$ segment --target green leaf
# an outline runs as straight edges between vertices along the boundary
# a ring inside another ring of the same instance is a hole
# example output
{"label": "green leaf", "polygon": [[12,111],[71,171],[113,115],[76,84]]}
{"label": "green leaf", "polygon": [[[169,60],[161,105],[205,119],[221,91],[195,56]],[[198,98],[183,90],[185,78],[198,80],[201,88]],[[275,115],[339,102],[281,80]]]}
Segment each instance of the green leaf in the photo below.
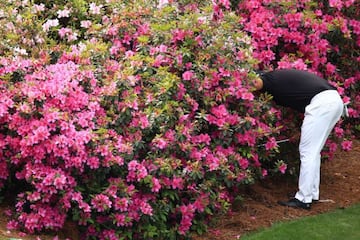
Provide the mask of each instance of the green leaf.
{"label": "green leaf", "polygon": [[145,44],[148,43],[150,39],[149,36],[141,35],[143,36],[140,36],[136,39],[140,42],[139,43]]}

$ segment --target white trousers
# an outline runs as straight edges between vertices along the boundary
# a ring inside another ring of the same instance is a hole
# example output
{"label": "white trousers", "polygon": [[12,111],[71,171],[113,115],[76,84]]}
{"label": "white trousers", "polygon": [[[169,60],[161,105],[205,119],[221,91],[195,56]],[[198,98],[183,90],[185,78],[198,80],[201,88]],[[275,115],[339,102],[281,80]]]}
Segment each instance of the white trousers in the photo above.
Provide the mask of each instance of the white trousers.
{"label": "white trousers", "polygon": [[314,200],[318,200],[319,196],[321,151],[330,133],[341,116],[343,111],[343,102],[340,96],[336,90],[326,90],[314,96],[309,104],[305,109],[304,119],[301,128],[301,134],[299,148],[301,165],[300,163],[300,171],[298,187],[298,191],[294,197],[305,203],[310,203]]}

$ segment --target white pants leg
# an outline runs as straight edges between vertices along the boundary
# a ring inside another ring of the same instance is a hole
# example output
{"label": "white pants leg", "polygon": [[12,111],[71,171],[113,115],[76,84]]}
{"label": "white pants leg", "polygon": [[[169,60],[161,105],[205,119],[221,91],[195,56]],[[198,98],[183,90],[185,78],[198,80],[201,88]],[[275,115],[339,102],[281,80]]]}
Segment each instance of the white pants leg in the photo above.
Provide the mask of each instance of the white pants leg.
{"label": "white pants leg", "polygon": [[320,93],[313,97],[309,105],[305,109],[305,114],[301,129],[301,135],[299,147],[301,165],[300,166],[300,173],[299,178],[298,191],[294,197],[305,203],[311,203],[313,199],[315,200],[319,199],[320,170],[321,158],[321,151],[330,133],[337,122],[340,118],[343,110],[343,101],[336,90],[328,90]]}

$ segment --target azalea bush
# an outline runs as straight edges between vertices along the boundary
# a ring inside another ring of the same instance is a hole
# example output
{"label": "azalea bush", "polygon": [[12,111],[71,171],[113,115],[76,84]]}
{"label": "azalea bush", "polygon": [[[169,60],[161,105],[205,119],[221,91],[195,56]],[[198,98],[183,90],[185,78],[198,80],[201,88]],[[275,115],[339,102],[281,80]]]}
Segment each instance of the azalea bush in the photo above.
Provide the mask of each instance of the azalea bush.
{"label": "azalea bush", "polygon": [[[283,1],[110,1],[48,1],[10,1],[0,4],[0,32],[4,36],[0,41],[0,185],[17,194],[13,219],[7,226],[32,233],[45,230],[57,230],[62,228],[67,218],[77,222],[86,239],[180,239],[189,237],[192,231],[202,233],[214,214],[226,211],[237,196],[238,188],[270,174],[286,171],[286,163],[276,141],[290,137],[301,122],[301,116],[285,109],[275,108],[269,95],[253,93],[251,81],[258,76],[253,70],[292,67],[309,70],[325,76],[338,87],[345,101],[351,101],[350,119],[339,122],[334,139],[328,143],[329,156],[335,151],[338,141],[346,150],[351,148],[351,138],[359,111],[356,101],[359,85],[358,58],[352,65],[335,55],[343,52],[353,58],[350,51],[341,49],[349,44],[359,46],[358,20],[351,19],[351,11],[359,12],[351,0],[338,7],[305,1],[296,5]],[[349,30],[345,36],[340,22],[345,20]]]}
{"label": "azalea bush", "polygon": [[44,13],[48,6],[41,4],[26,8],[18,8],[24,18],[39,19],[42,25],[35,21],[31,26],[23,25],[28,19],[13,22],[15,34],[4,42],[18,41],[21,36],[38,37],[41,41],[3,48],[4,56],[1,61],[2,91],[1,139],[2,175],[3,183],[14,177],[27,188],[18,193],[15,218],[8,226],[12,228],[22,228],[30,232],[61,228],[67,216],[84,226],[87,238],[106,239],[135,238],[165,238],[174,239],[179,235],[187,235],[191,228],[201,232],[208,216],[227,209],[233,196],[228,191],[251,182],[259,176],[265,175],[267,171],[281,169],[282,163],[274,161],[273,169],[262,169],[260,161],[268,161],[277,148],[274,136],[278,134],[277,113],[269,103],[270,98],[265,96],[255,99],[248,84],[256,75],[251,70],[256,62],[252,57],[250,37],[240,30],[239,16],[229,11],[220,19],[214,20],[212,5],[198,5],[169,6],[159,9],[146,3],[115,3],[91,4],[85,12],[79,7],[54,5],[53,11]]}
{"label": "azalea bush", "polygon": [[[359,46],[359,29],[360,25],[359,18],[359,3],[351,0],[347,1],[336,0],[328,1],[268,1],[254,0],[252,1],[232,1],[234,9],[242,16],[243,29],[251,35],[254,49],[254,57],[260,61],[259,68],[265,70],[288,68],[294,68],[313,72],[327,79],[336,87],[343,98],[344,103],[349,104],[349,118],[343,118],[335,128],[335,134],[328,141],[324,152],[324,156],[332,157],[339,143],[344,150],[350,150],[353,134],[358,134],[359,116],[360,111],[357,90],[359,86],[360,69]],[[283,121],[284,125],[283,132],[291,138],[299,128],[301,121],[301,117],[294,117],[294,113],[290,111],[283,111],[285,115]]]}

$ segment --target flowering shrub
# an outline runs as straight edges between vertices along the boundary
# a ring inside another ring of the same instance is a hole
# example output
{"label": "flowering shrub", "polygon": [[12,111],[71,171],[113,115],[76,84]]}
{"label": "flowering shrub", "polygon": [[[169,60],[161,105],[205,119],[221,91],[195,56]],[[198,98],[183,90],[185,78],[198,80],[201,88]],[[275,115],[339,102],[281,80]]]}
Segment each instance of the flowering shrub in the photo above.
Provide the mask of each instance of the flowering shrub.
{"label": "flowering shrub", "polygon": [[[357,97],[352,91],[358,89],[359,69],[355,67],[345,74],[335,72],[336,67],[348,67],[347,63],[328,52],[336,47],[330,35],[335,34],[345,44],[358,44],[358,22],[341,14],[344,6],[351,8],[351,1],[331,6],[325,14],[314,10],[314,2],[303,1],[297,5],[283,1],[214,1],[210,3],[202,1],[98,1],[88,3],[82,0],[64,1],[55,0],[44,3],[37,1],[9,1],[0,4],[0,31],[4,37],[0,42],[0,160],[0,185],[15,180],[25,188],[18,190],[14,220],[9,223],[9,228],[21,228],[31,233],[48,229],[59,230],[68,216],[79,223],[87,239],[170,239],[185,238],[191,230],[201,233],[214,213],[227,210],[239,186],[251,183],[271,172],[286,172],[285,161],[274,161],[279,155],[279,147],[276,141],[292,133],[296,117],[290,118],[291,111],[283,116],[282,111],[271,106],[269,95],[254,96],[249,83],[257,76],[252,70],[258,66],[265,69],[291,67],[308,69],[328,77],[343,90],[344,99]],[[336,136],[343,138],[353,131],[352,126],[339,124],[335,130]],[[352,104],[350,125],[358,117],[360,107]],[[338,28],[349,26],[344,37],[334,33]],[[351,141],[347,138],[341,144],[344,149],[351,149]],[[329,142],[330,155],[336,148],[336,143]],[[317,7],[327,9],[325,5],[320,2]]]}
{"label": "flowering shrub", "polygon": [[[360,66],[359,52],[354,49],[359,49],[359,25],[359,3],[351,0],[347,1],[270,1],[255,0],[251,1],[233,1],[233,5],[237,6],[238,12],[243,18],[242,22],[245,30],[251,35],[254,48],[254,55],[260,62],[259,66],[263,69],[292,68],[307,70],[319,74],[338,87],[338,90],[346,104],[350,101],[349,110],[350,118],[342,120],[337,126],[342,129],[342,133],[328,141],[326,155],[331,157],[336,149],[334,141],[348,142],[351,138],[354,127],[359,125],[359,115],[360,111],[357,91],[353,91],[359,88]],[[285,126],[289,126],[289,134],[293,134],[291,129],[298,131],[293,122],[294,117],[292,111],[285,115],[283,121]],[[284,127],[282,132],[286,133],[286,128]]]}
{"label": "flowering shrub", "polygon": [[[259,173],[264,175],[267,170],[261,168],[260,159],[265,160],[278,148],[273,136],[278,132],[275,113],[265,97],[255,100],[248,86],[248,80],[256,76],[249,71],[255,62],[251,57],[250,38],[239,30],[239,17],[229,11],[222,18],[213,22],[212,7],[204,6],[200,9],[196,5],[170,6],[160,10],[141,4],[121,4],[113,2],[102,5],[90,4],[85,14],[73,6],[54,7],[42,24],[15,28],[19,35],[31,36],[33,30],[41,41],[32,45],[22,44],[12,49],[3,48],[6,57],[1,60],[2,91],[1,138],[3,166],[2,179],[7,180],[13,168],[17,179],[27,183],[27,191],[19,193],[16,208],[16,219],[8,226],[25,228],[29,232],[61,228],[67,215],[87,227],[86,236],[102,239],[135,238],[175,238],[177,234],[186,235],[194,224],[200,232],[202,222],[208,215],[226,208],[232,197],[227,190],[253,181]],[[23,17],[42,19],[47,6],[40,4],[24,9]],[[266,148],[258,153],[254,147],[263,142]],[[49,49],[42,49],[44,43],[49,42]],[[64,17],[75,20],[62,21]]]}

